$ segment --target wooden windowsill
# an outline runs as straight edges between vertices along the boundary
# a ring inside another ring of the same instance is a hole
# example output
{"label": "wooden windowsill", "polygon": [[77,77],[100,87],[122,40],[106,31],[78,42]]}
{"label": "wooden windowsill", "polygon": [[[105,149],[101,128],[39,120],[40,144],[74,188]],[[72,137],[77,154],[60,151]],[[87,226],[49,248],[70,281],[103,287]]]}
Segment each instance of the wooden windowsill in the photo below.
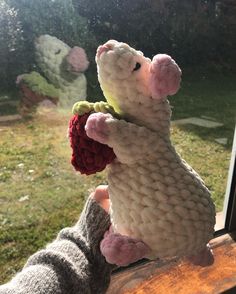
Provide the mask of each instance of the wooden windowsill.
{"label": "wooden windowsill", "polygon": [[107,294],[176,294],[205,294],[236,293],[236,289],[232,289],[236,284],[236,233],[230,234],[232,235],[226,234],[217,238],[213,239],[211,243],[213,248],[215,259],[214,264],[208,267],[203,268],[198,266],[195,266],[186,261],[177,261],[161,264],[156,261],[147,262],[124,270],[113,274],[110,286],[107,292]]}

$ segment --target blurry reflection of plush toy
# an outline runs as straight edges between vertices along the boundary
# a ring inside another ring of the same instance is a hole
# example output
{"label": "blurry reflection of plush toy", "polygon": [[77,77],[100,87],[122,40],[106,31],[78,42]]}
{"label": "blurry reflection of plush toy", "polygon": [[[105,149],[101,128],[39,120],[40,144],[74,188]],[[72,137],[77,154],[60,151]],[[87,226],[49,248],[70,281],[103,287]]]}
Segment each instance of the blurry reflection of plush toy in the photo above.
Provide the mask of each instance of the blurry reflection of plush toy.
{"label": "blurry reflection of plush toy", "polygon": [[51,101],[52,103],[57,104],[62,107],[71,107],[77,101],[86,100],[87,92],[87,82],[84,73],[89,64],[86,54],[83,48],[76,46],[72,48],[57,38],[49,35],[43,35],[35,40],[35,48],[36,62],[41,71],[41,74],[34,72],[27,74],[23,74],[17,77],[17,83],[21,90],[22,94],[21,104],[25,109],[29,109],[46,99]]}
{"label": "blurry reflection of plush toy", "polygon": [[71,106],[77,101],[86,99],[86,94],[87,84],[86,79],[84,72],[88,67],[89,63],[84,49],[76,46],[72,48],[60,40],[55,37],[48,35],[42,35],[35,41],[36,55],[36,60],[38,65],[45,76],[49,81],[55,87],[59,89],[59,102],[61,106]]}
{"label": "blurry reflection of plush toy", "polygon": [[151,60],[143,56],[142,52],[137,51],[126,44],[111,40],[98,48],[96,56],[98,78],[107,102],[96,103],[80,102],[74,105],[73,111],[75,115],[70,122],[70,138],[73,151],[72,163],[76,169],[87,175],[103,169],[108,163],[108,188],[111,206],[110,211],[112,225],[110,229],[105,235],[100,246],[102,252],[108,262],[123,266],[145,257],[151,259],[168,259],[176,257],[189,257],[195,264],[206,265],[213,263],[213,255],[208,243],[213,236],[215,220],[215,208],[211,198],[210,193],[200,177],[177,153],[170,139],[170,125],[171,109],[166,96],[176,94],[179,88],[181,77],[181,70],[170,56],[163,54],[158,54]]}

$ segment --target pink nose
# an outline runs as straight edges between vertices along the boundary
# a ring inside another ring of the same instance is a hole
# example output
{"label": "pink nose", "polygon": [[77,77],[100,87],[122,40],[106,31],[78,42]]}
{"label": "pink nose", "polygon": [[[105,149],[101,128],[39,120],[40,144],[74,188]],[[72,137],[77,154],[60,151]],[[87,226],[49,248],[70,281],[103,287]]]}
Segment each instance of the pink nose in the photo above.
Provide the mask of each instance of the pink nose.
{"label": "pink nose", "polygon": [[104,51],[105,52],[106,52],[112,49],[112,45],[110,44],[103,44],[105,45],[100,45],[97,50],[97,51],[96,55],[98,59]]}

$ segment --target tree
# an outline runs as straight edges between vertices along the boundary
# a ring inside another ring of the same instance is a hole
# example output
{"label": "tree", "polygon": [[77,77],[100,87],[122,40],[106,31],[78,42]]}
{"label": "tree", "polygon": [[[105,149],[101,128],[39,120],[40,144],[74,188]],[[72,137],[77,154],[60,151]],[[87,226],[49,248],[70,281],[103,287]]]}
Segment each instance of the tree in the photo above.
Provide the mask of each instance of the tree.
{"label": "tree", "polygon": [[0,35],[0,62],[1,66],[0,79],[1,80],[0,87],[2,89],[8,85],[8,81],[12,78],[12,70],[15,65],[15,53],[17,50],[17,46],[21,46],[22,44],[21,40],[22,36],[22,28],[18,18],[17,11],[13,8],[11,8],[8,4],[3,1],[0,1],[0,28],[1,26]]}
{"label": "tree", "polygon": [[218,49],[221,56],[223,62],[227,64],[229,68],[236,70],[236,53],[235,55],[236,49],[236,2],[233,0],[222,0],[216,2],[216,15],[218,27],[219,37],[223,42],[220,45]]}
{"label": "tree", "polygon": [[[75,7],[79,13],[88,19],[88,25],[100,43],[112,38],[127,42],[133,46],[142,49],[146,55],[151,56],[159,52],[169,53],[183,65],[193,65],[217,63],[223,63],[221,54],[228,37],[222,31],[221,27],[226,25],[228,13],[220,7],[221,17],[217,16],[217,11],[221,5],[235,7],[235,1],[231,0],[223,0],[219,1],[211,0],[128,0],[112,0],[108,1],[98,0],[73,0]],[[234,27],[228,27],[233,36],[236,32]],[[235,9],[232,16],[235,21]],[[235,51],[231,46],[231,52]]]}

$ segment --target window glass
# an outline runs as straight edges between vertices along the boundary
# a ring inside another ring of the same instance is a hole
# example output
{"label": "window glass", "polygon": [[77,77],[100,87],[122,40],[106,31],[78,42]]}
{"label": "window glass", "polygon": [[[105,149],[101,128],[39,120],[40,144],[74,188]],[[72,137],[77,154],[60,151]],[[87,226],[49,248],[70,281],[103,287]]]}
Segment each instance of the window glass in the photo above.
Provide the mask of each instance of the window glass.
{"label": "window glass", "polygon": [[[178,152],[201,176],[211,191],[218,214],[219,228],[223,225],[222,211],[229,167],[235,123],[236,103],[236,85],[235,81],[236,63],[235,55],[236,43],[236,6],[234,1],[144,0],[129,1],[119,0],[102,1],[74,0],[0,0],[0,269],[0,282],[4,282],[22,266],[28,256],[53,238],[60,228],[70,224],[76,220],[83,204],[84,196],[89,189],[105,181],[105,172],[89,177],[81,176],[75,173],[70,164],[71,151],[66,135],[72,104],[81,99],[86,99],[92,102],[104,100],[97,78],[95,56],[97,47],[110,39],[126,42],[150,58],[159,53],[165,53],[171,55],[182,69],[182,81],[180,91],[169,99],[172,109],[171,139]],[[79,54],[80,60],[75,59]]]}

